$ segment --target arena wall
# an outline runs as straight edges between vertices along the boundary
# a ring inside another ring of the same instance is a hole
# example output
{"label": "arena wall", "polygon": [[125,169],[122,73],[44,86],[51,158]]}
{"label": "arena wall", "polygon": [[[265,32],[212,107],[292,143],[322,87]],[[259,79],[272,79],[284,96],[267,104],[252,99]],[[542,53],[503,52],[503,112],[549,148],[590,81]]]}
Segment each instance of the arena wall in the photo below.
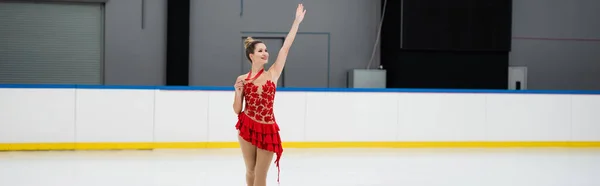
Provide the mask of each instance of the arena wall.
{"label": "arena wall", "polygon": [[[279,88],[276,96],[275,111],[285,148],[413,148],[418,147],[439,148],[478,147],[488,148],[509,147],[600,147],[600,92],[564,91],[455,90],[387,89],[351,89]],[[163,148],[237,148],[236,117],[232,109],[233,89],[229,87],[172,87],[150,86],[90,86],[68,85],[0,85],[0,150],[146,149]]]}

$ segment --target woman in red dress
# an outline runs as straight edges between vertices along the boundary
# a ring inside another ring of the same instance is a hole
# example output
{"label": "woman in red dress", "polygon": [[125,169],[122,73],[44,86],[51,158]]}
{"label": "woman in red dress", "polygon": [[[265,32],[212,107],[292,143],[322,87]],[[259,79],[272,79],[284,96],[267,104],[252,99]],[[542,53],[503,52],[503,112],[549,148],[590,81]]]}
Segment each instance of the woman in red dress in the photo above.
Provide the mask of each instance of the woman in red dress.
{"label": "woman in red dress", "polygon": [[[252,65],[250,72],[239,76],[236,81],[235,86],[235,96],[233,106],[234,111],[238,116],[238,121],[235,128],[240,132],[238,138],[244,158],[246,169],[246,181],[248,186],[266,186],[267,173],[274,154],[277,156],[275,162],[279,173],[279,163],[283,150],[279,133],[279,128],[274,117],[273,108],[276,86],[285,64],[289,50],[295,38],[299,25],[302,21],[306,11],[301,3],[299,4],[296,13],[296,17],[274,64],[268,70],[264,71],[264,66],[267,62],[269,56],[266,46],[263,42],[248,37],[245,42],[246,53],[246,57]],[[245,110],[242,112],[242,104],[245,99]]]}

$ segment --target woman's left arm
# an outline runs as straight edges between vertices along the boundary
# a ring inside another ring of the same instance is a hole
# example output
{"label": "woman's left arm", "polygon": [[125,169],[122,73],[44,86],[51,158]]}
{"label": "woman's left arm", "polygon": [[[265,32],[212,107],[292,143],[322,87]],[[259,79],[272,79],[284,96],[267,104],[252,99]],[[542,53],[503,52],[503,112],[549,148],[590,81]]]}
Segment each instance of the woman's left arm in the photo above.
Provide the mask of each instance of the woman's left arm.
{"label": "woman's left arm", "polygon": [[275,62],[272,66],[273,74],[272,72],[273,78],[276,82],[279,78],[284,68],[288,53],[294,40],[298,30],[299,25],[303,20],[304,16],[306,12],[302,4],[299,4],[297,9],[296,12],[296,17],[290,30],[278,54],[278,56]]}

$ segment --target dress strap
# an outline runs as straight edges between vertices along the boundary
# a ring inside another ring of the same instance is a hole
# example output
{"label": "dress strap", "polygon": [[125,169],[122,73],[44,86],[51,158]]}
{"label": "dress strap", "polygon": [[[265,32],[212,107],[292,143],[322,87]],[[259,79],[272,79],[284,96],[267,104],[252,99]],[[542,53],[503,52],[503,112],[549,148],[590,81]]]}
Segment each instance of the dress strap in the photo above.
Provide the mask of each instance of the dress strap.
{"label": "dress strap", "polygon": [[247,78],[244,80],[254,80],[258,78],[264,71],[264,69],[262,69],[252,78],[250,78],[252,74],[252,73],[251,69],[250,72],[248,74]]}

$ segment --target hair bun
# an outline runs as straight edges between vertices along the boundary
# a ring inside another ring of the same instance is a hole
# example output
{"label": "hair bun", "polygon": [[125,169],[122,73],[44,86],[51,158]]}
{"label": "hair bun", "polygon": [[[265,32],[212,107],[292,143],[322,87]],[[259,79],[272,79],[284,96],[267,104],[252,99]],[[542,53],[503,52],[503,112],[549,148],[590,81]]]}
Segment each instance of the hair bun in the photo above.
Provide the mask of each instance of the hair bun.
{"label": "hair bun", "polygon": [[244,42],[244,47],[246,48],[250,47],[248,46],[255,40],[251,37],[247,37]]}

